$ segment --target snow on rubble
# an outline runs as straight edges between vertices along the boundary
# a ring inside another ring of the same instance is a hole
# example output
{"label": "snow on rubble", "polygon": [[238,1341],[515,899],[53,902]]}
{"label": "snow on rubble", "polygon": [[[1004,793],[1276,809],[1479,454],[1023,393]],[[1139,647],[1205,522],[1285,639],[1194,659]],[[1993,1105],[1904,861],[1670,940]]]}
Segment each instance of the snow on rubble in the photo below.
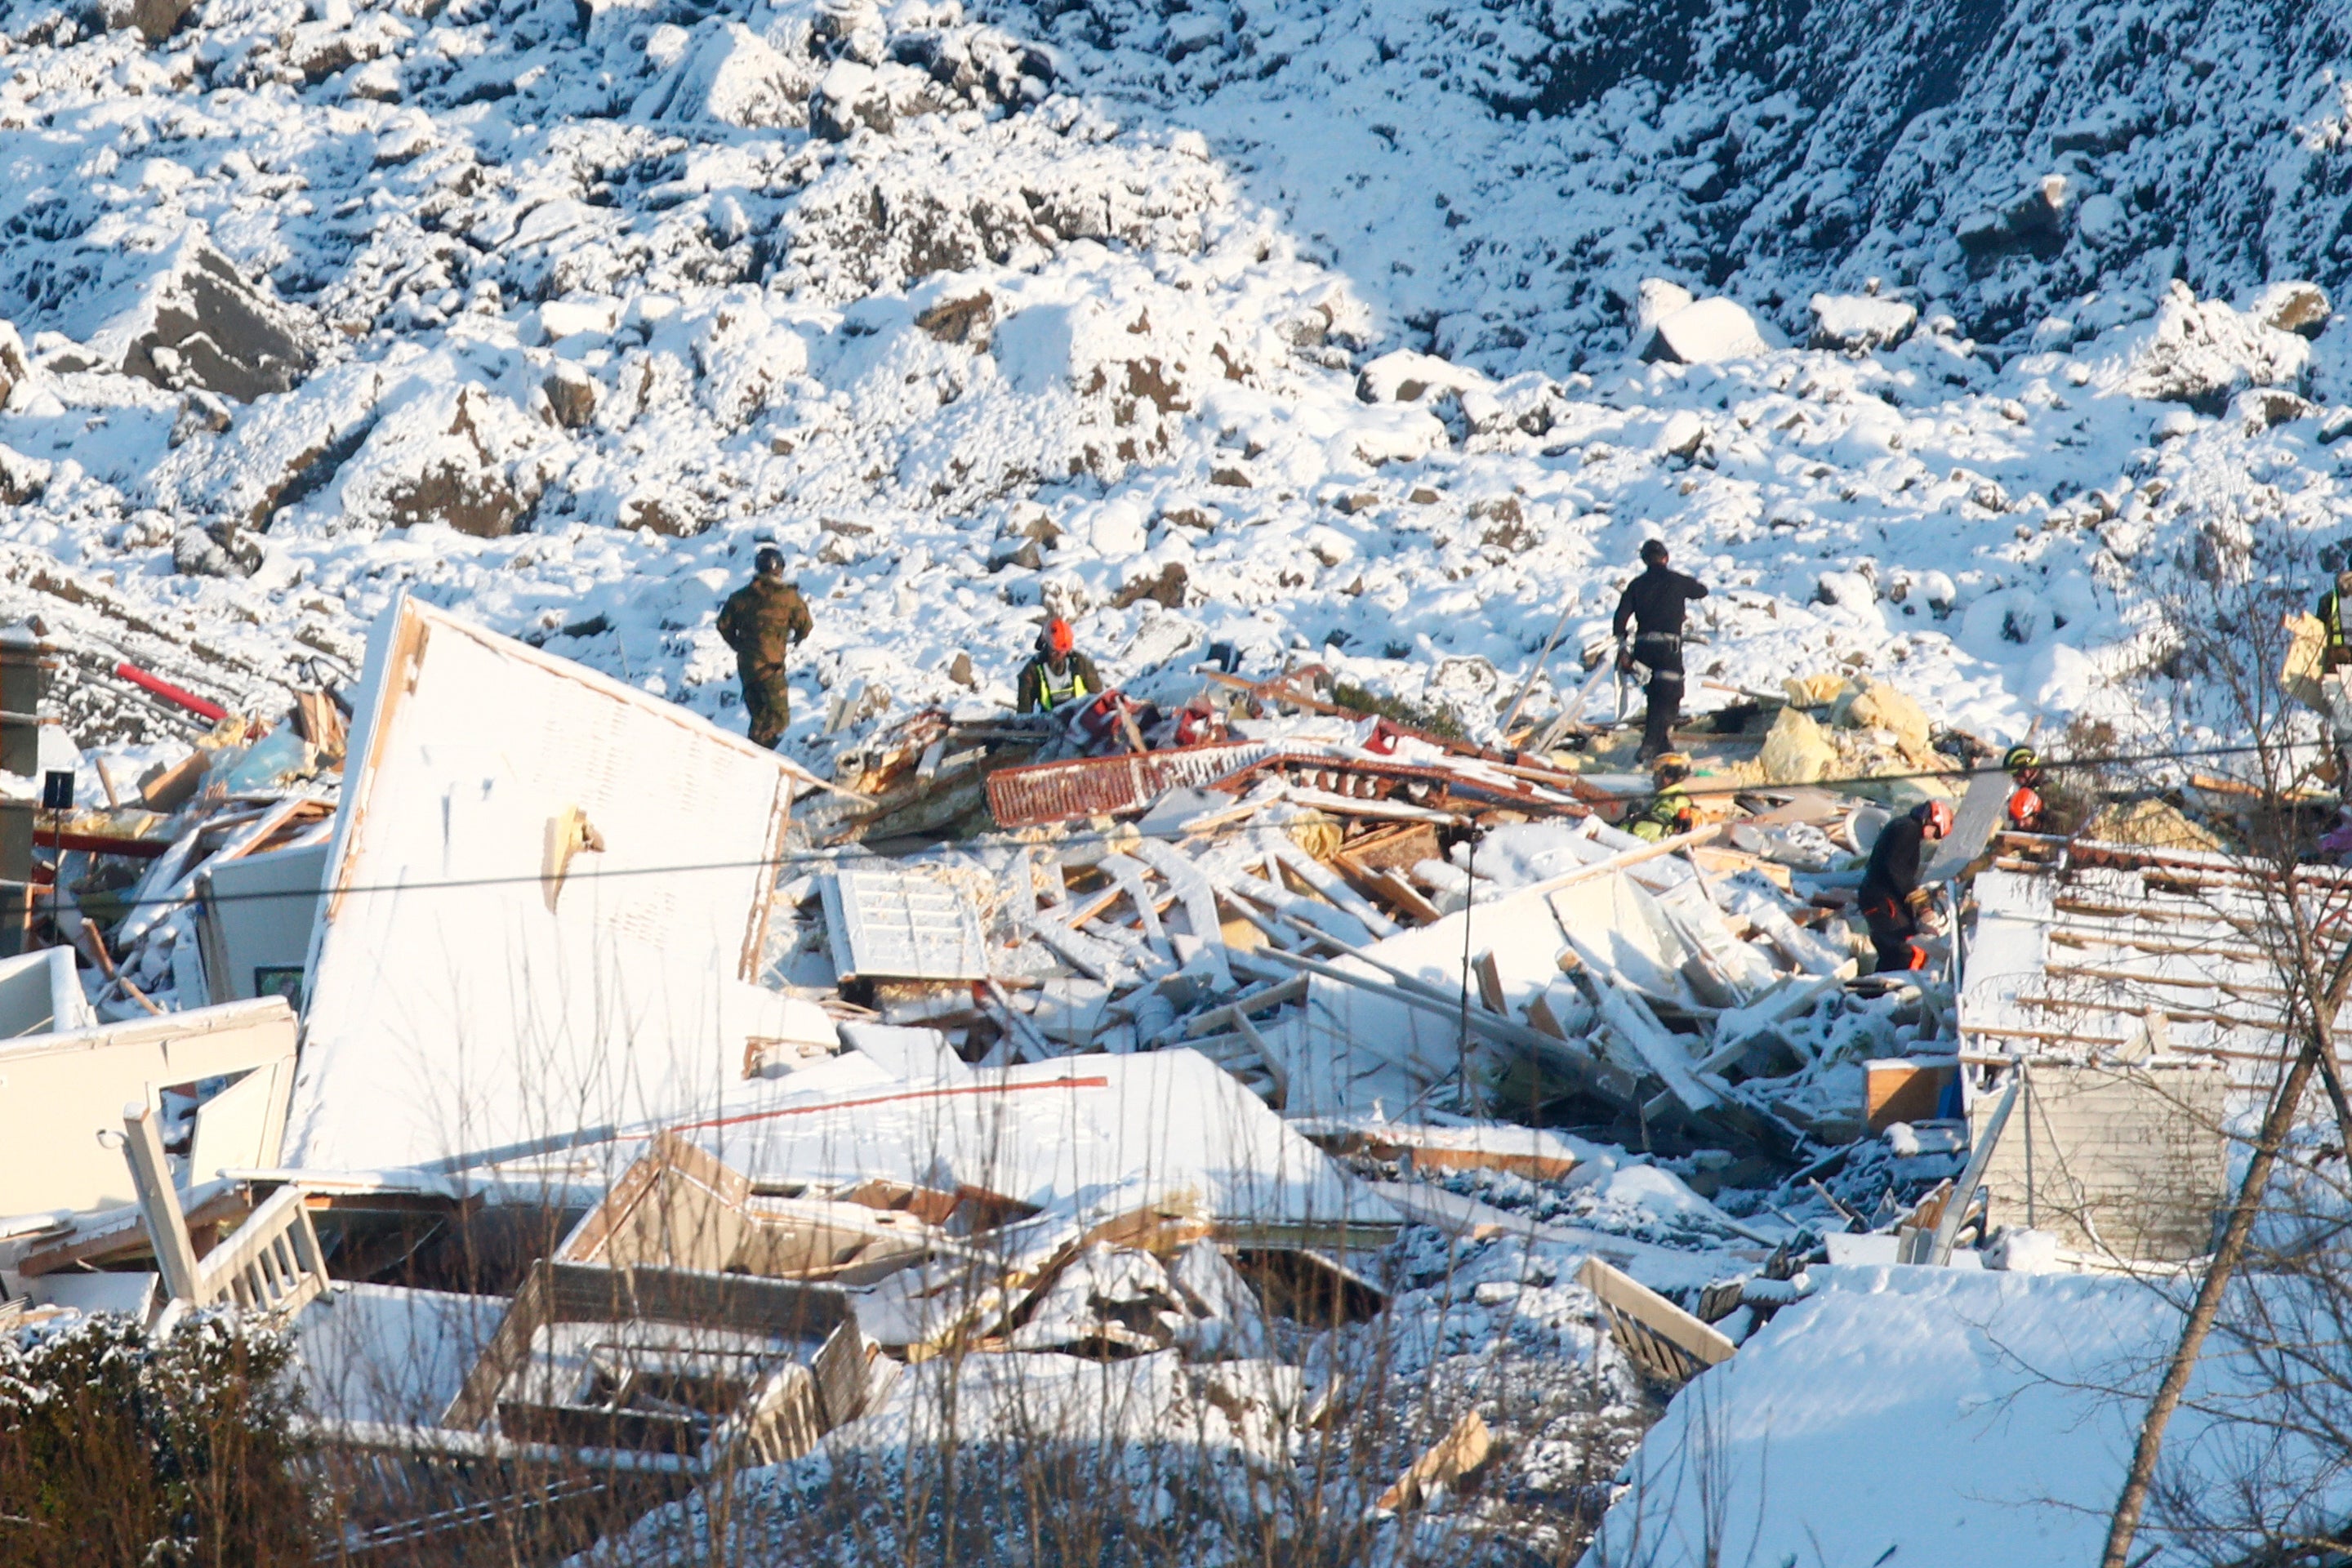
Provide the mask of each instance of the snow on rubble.
{"label": "snow on rubble", "polygon": [[[1860,47],[1827,101],[1749,76],[1713,101],[1714,47],[1680,79],[1586,91],[1591,17],[1425,12],[1380,0],[1265,11],[803,1],[0,4],[0,685],[46,658],[58,679],[34,767],[75,769],[41,912],[61,945],[0,963],[17,1138],[0,1249],[38,1315],[240,1303],[297,1324],[329,1462],[373,1478],[352,1539],[499,1515],[555,1451],[603,1456],[608,1553],[694,1552],[733,1487],[752,1531],[888,1540],[939,1452],[1003,1541],[1034,1526],[997,1464],[1031,1436],[1097,1438],[1121,1528],[1168,1531],[1171,1561],[1252,1560],[1172,1500],[1333,1474],[1338,1558],[1572,1551],[1723,1395],[1742,1444],[1790,1408],[1822,1415],[1823,1475],[1898,1438],[1938,1388],[1978,1400],[1986,1352],[1946,1309],[1997,1306],[2055,1352],[2069,1312],[2151,1338],[2166,1309],[2040,1268],[2177,1267],[2227,1171],[2219,1135],[2167,1122],[2187,1173],[2105,1163],[2101,1179],[2153,1192],[2162,1225],[2035,1230],[2032,1157],[1951,1195],[2025,1078],[1958,1053],[1969,1028],[2033,1040],[2052,1100],[2156,1123],[2142,1088],[2210,1108],[2233,1091],[2192,1031],[2083,1003],[2146,1060],[2121,1071],[2046,992],[2062,876],[2140,901],[2229,871],[2189,823],[2129,846],[2011,834],[1973,927],[2005,969],[1861,976],[1860,860],[1896,811],[1956,796],[1970,859],[1993,843],[2002,786],[1954,776],[2031,733],[2148,731],[2149,582],[2251,515],[2323,545],[2342,529],[2347,339],[2316,246],[2326,93],[2243,110],[2306,142],[2259,219],[2214,192],[2236,252],[2178,252],[2150,170],[2195,161],[2210,132],[2109,102],[2042,135],[2063,172],[1954,158],[1865,201],[1853,96],[1914,78]],[[1701,821],[1660,840],[1616,826],[1646,789],[1606,689],[1609,615],[1645,538],[1709,584],[1688,651]],[[814,609],[782,756],[751,748],[716,612],[772,542]],[[1017,664],[1054,615],[1150,713],[1129,742],[1007,713]],[[1835,1412],[1822,1355],[1865,1360],[1916,1319],[1917,1400]],[[1949,150],[2042,36],[2036,22],[1948,113],[1873,144]],[[2017,1456],[1957,1438],[1930,1456],[2012,1482]],[[1847,1510],[1855,1552],[1897,1528],[1874,1494]],[[28,819],[37,783],[11,752],[0,800]],[[1662,1480],[1607,1529],[1687,1502]]]}

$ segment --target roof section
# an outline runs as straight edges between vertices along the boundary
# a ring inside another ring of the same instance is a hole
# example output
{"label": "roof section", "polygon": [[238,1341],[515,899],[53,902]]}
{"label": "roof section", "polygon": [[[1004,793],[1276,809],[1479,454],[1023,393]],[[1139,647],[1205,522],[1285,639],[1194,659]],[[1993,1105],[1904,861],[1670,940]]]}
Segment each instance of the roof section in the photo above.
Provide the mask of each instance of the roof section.
{"label": "roof section", "polygon": [[[1920,1267],[1812,1267],[1813,1293],[1781,1312],[1728,1361],[1686,1385],[1627,1468],[1627,1481],[1586,1562],[1682,1563],[1725,1558],[1762,1563],[2053,1564],[2095,1562],[2131,1447],[2137,1405],[2106,1391],[2169,1349],[2180,1321],[2162,1290],[2137,1279],[2000,1273]],[[2186,1454],[2214,1429],[2206,1402],[2244,1392],[2226,1384],[2230,1358],[2208,1357],[2173,1427],[2172,1446]]]}
{"label": "roof section", "polygon": [[760,950],[796,769],[665,700],[473,626],[404,593],[376,626],[330,864],[329,895],[309,966],[304,1052],[287,1142],[289,1160],[313,1168],[383,1167],[425,1163],[611,1122],[687,1113],[740,1073],[748,1038],[782,1035],[782,999],[748,984]]}
{"label": "roof section", "polygon": [[[2032,858],[2055,847],[2054,841],[2007,835],[1997,843],[1995,863],[1975,879],[1978,917],[1966,953],[1958,1017],[1965,1048],[1997,1056],[2015,1047],[2028,1055],[2077,1058],[2104,1053],[2126,1060],[2177,1057],[2229,1063],[2242,1082],[2265,1079],[2280,1050],[2283,994],[2274,943],[2284,924],[2285,891],[2264,868],[2211,854],[2084,843],[2066,846],[2057,865]],[[2306,865],[2297,874],[2311,918],[2342,907],[2347,889],[2344,872]]]}

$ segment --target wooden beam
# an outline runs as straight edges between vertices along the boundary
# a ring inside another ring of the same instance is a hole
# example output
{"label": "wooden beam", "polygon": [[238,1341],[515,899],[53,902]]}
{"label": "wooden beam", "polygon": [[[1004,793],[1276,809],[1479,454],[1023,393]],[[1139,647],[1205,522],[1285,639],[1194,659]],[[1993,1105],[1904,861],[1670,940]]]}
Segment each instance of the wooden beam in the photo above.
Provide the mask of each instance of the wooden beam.
{"label": "wooden beam", "polygon": [[1244,1014],[1235,1012],[1234,1022],[1238,1032],[1250,1045],[1264,1062],[1276,1091],[1275,1109],[1281,1110],[1288,1100],[1290,1079],[1287,1064]]}
{"label": "wooden beam", "polygon": [[167,1297],[202,1305],[202,1268],[194,1250],[184,1215],[173,1183],[152,1106],[137,1100],[124,1105],[125,1152]]}
{"label": "wooden beam", "polygon": [[1250,993],[1186,1020],[1180,1032],[1180,1037],[1190,1038],[1228,1029],[1234,1018],[1250,1012],[1263,1011],[1304,1000],[1308,988],[1308,976],[1299,974]]}

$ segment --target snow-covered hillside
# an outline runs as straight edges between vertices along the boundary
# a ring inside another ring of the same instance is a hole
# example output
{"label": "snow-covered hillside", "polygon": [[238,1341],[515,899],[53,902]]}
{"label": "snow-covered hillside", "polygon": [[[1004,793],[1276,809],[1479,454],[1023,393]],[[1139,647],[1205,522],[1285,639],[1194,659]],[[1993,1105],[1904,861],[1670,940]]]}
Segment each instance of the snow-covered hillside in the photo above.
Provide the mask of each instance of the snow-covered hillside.
{"label": "snow-covered hillside", "polygon": [[[1012,671],[1048,609],[1070,615],[1118,679],[1170,689],[1212,639],[1267,671],[1293,654],[1489,728],[1564,607],[1563,681],[1651,532],[1710,583],[1694,672],[1748,689],[1837,666],[1891,674],[1940,717],[1996,739],[2116,700],[2105,681],[2136,662],[2137,569],[2208,512],[2254,512],[2325,531],[2343,507],[2328,398],[2343,387],[2346,336],[2319,290],[2257,285],[2342,271],[2341,43],[2318,8],[2147,6],[2090,29],[2082,6],[1923,8],[1908,32],[1875,6],[1816,7],[1777,29],[1705,7],[1317,5],[1145,11],[1118,1],[971,19],[952,0],[590,4],[315,0],[8,0],[0,102],[0,567],[8,603],[193,644],[237,690],[341,660],[399,583],[738,724],[732,663],[710,622],[761,538],[782,542],[817,613],[792,732],[812,752],[827,708],[1010,700]],[[1650,277],[1744,300],[1763,343],[1655,321],[1681,299]]]}
{"label": "snow-covered hillside", "polygon": [[2112,4],[2098,0],[1897,0],[1894,4],[1599,0],[1326,0],[1258,7],[1208,0],[1020,0],[1047,37],[1083,62],[1082,79],[1161,121],[1201,127],[1248,173],[1249,194],[1295,215],[1296,226],[1447,352],[1497,368],[1549,369],[1616,348],[1616,314],[1647,275],[1727,289],[1802,335],[1811,292],[1879,279],[1947,312],[1978,338],[2073,338],[2147,311],[2176,275],[2208,295],[2295,275],[2335,287],[2352,273],[2352,103],[2341,68],[2352,52],[2352,22],[2341,7],[2260,0]]}

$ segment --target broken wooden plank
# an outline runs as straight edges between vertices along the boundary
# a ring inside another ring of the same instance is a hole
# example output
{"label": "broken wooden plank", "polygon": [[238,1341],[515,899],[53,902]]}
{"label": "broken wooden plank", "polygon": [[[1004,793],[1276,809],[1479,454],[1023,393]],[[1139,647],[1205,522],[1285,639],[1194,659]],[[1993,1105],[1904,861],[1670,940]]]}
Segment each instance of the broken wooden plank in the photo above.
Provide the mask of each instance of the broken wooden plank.
{"label": "broken wooden plank", "polygon": [[1601,1019],[1638,1053],[1643,1061],[1688,1112],[1703,1114],[1714,1110],[1720,1102],[1717,1094],[1696,1074],[1695,1066],[1679,1039],[1664,1028],[1637,994],[1612,975],[1602,976],[1595,988]]}
{"label": "broken wooden plank", "polygon": [[1884,1133],[1891,1124],[1932,1120],[1937,1116],[1945,1089],[1958,1069],[1956,1058],[1947,1057],[1926,1058],[1879,1058],[1864,1063],[1864,1123],[1871,1134]]}
{"label": "broken wooden plank", "polygon": [[1491,1436],[1480,1415],[1474,1408],[1459,1418],[1445,1436],[1421,1456],[1376,1501],[1377,1509],[1399,1513],[1422,1507],[1436,1490],[1452,1490],[1487,1462],[1494,1449]]}
{"label": "broken wooden plank", "polygon": [[1499,963],[1492,950],[1477,954],[1474,966],[1481,1000],[1490,1011],[1507,1016],[1511,1013],[1501,976]]}
{"label": "broken wooden plank", "polygon": [[1288,1099],[1290,1081],[1288,1064],[1245,1015],[1236,1012],[1233,1017],[1236,1029],[1256,1052],[1273,1079],[1276,1094],[1274,1108],[1280,1110]]}
{"label": "broken wooden plank", "polygon": [[[1264,949],[1264,955],[1289,968],[1302,970],[1395,999],[1408,1006],[1454,1021],[1489,1040],[1519,1047],[1549,1069],[1567,1077],[1581,1092],[1622,1110],[1636,1110],[1638,1099],[1615,1085],[1610,1066],[1595,1055],[1481,1005],[1464,1007],[1459,1000],[1364,952],[1326,938],[1331,947],[1380,971],[1386,982],[1276,948]],[[1410,1069],[1443,1079],[1454,1069],[1436,1068],[1414,1059]],[[1365,1047],[1395,1060],[1394,1054],[1363,1040]]]}
{"label": "broken wooden plank", "polygon": [[1594,1295],[1618,1344],[1636,1364],[1660,1381],[1676,1384],[1734,1357],[1738,1347],[1723,1333],[1595,1256],[1588,1258],[1578,1275],[1579,1282]]}
{"label": "broken wooden plank", "polygon": [[1364,873],[1360,885],[1372,896],[1384,899],[1408,918],[1420,924],[1431,924],[1443,918],[1444,914],[1402,874],[1393,868]]}
{"label": "broken wooden plank", "polygon": [[1134,846],[1135,858],[1157,871],[1168,881],[1174,897],[1181,902],[1193,936],[1201,940],[1213,983],[1222,989],[1230,989],[1234,982],[1222,952],[1222,924],[1216,911],[1216,889],[1199,865],[1174,846],[1146,838]]}
{"label": "broken wooden plank", "polygon": [[1330,815],[1366,819],[1458,826],[1467,820],[1460,816],[1407,803],[1339,795],[1293,784],[1287,791],[1289,800]]}
{"label": "broken wooden plank", "polygon": [[1770,880],[1785,893],[1793,894],[1793,877],[1790,867],[1742,850],[1717,845],[1697,845],[1690,847],[1686,856],[1697,868],[1708,874],[1725,876],[1752,871]]}
{"label": "broken wooden plank", "polygon": [[1420,861],[1441,858],[1441,844],[1433,826],[1423,824],[1407,824],[1369,832],[1344,845],[1335,863],[1344,862],[1368,872],[1405,869]]}
{"label": "broken wooden plank", "polygon": [[1347,885],[1345,880],[1297,846],[1284,832],[1267,828],[1256,834],[1256,841],[1267,856],[1333,905],[1352,915],[1377,937],[1396,935],[1402,929]]}
{"label": "broken wooden plank", "polygon": [[1230,1027],[1232,1018],[1245,1013],[1261,1012],[1304,1000],[1308,989],[1307,976],[1300,974],[1249,993],[1228,1003],[1186,1019],[1180,1031],[1181,1037],[1189,1038],[1218,1032]]}
{"label": "broken wooden plank", "polygon": [[1484,1125],[1456,1128],[1390,1123],[1361,1128],[1355,1135],[1364,1152],[1383,1159],[1401,1159],[1412,1169],[1446,1171],[1475,1169],[1503,1172],[1538,1182],[1564,1180],[1580,1163],[1576,1152],[1556,1135],[1538,1129],[1502,1125]]}

